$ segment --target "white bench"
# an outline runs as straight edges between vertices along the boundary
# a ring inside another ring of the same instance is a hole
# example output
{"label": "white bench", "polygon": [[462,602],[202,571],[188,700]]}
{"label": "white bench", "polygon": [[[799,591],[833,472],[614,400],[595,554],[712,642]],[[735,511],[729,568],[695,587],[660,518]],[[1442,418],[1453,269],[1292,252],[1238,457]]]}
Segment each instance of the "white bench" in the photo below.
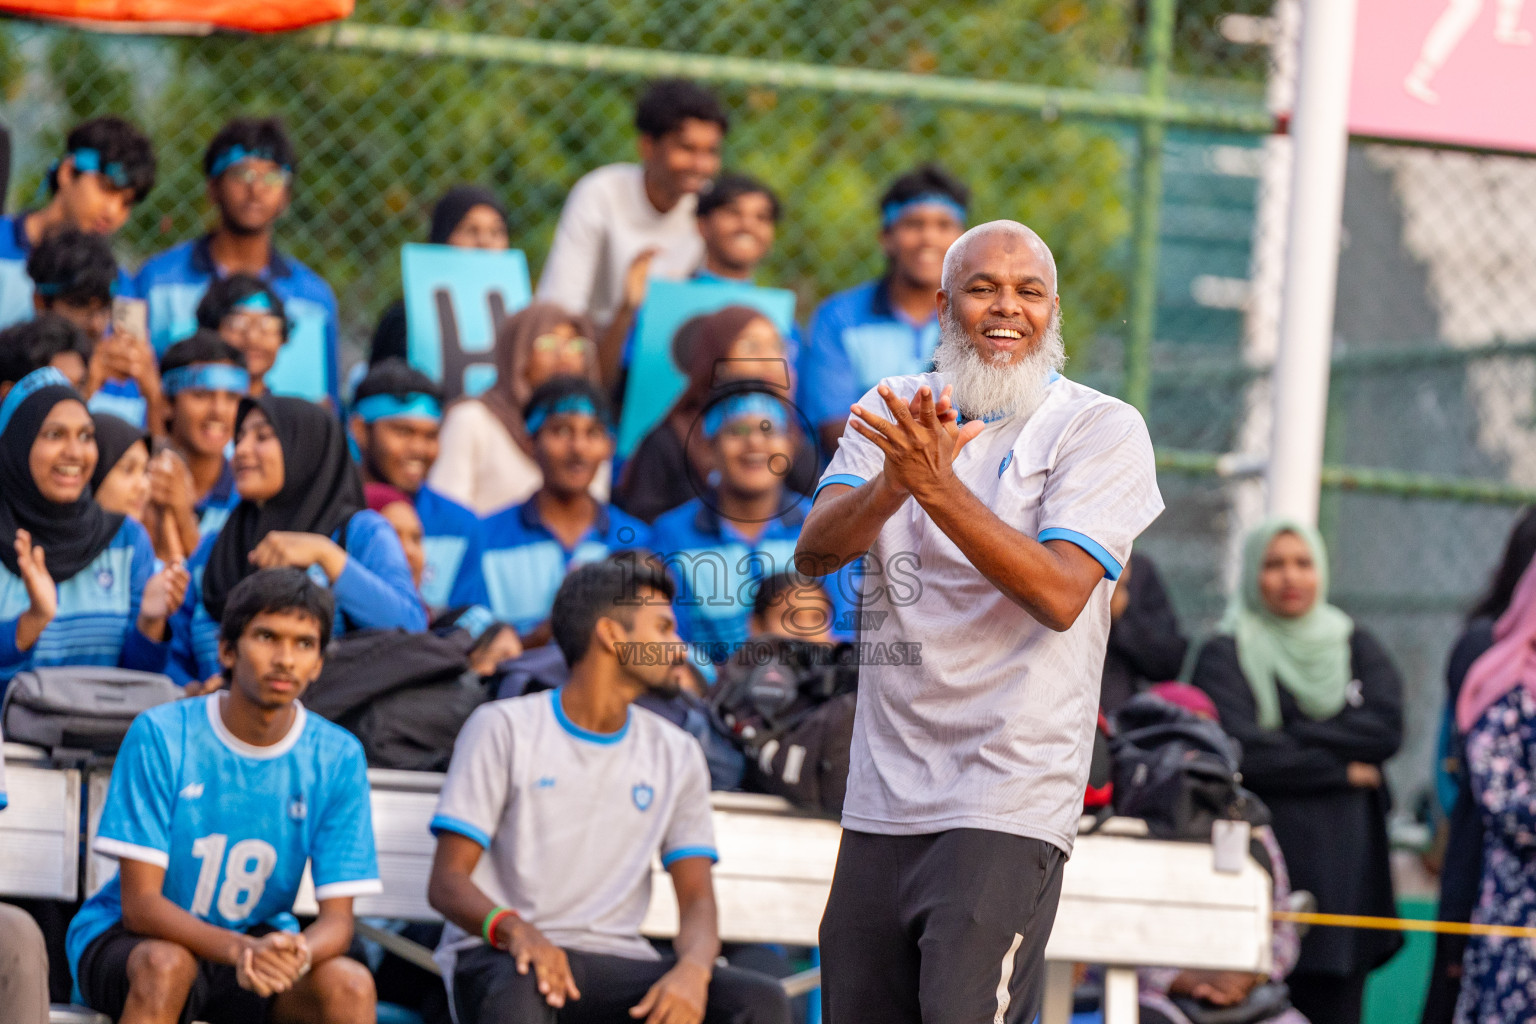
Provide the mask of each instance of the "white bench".
{"label": "white bench", "polygon": [[62,770],[51,767],[43,750],[8,742],[4,747],[8,807],[0,816],[0,896],[73,900],[79,895],[78,873],[80,832],[81,774],[77,769]]}
{"label": "white bench", "polygon": [[[1267,972],[1271,967],[1270,920],[1272,888],[1267,874],[1250,859],[1233,875],[1215,872],[1210,845],[1138,839],[1141,823],[1112,819],[1098,834],[1080,837],[1065,872],[1060,906],[1047,950],[1048,978],[1042,1024],[1062,1024],[1071,1012],[1071,964],[1078,962],[1106,965],[1105,1024],[1136,1022],[1136,966]],[[814,946],[830,886],[841,833],[836,823],[797,814],[782,799],[717,792],[711,795],[721,860],[714,877],[722,940]],[[428,829],[442,777],[434,773],[370,770],[372,809],[383,894],[359,898],[354,907],[361,917],[438,920],[425,896],[435,842]],[[657,938],[674,936],[679,922],[669,878],[657,864],[653,878],[653,900],[642,931]],[[419,947],[369,929],[368,934],[418,963],[430,964]],[[92,833],[105,792],[105,772],[93,772],[89,782]],[[112,862],[93,857],[88,869],[88,887],[100,886],[109,875],[98,868]],[[308,878],[294,908],[301,914],[316,911]],[[815,979],[805,976],[786,986],[797,993],[813,987]],[[0,873],[0,893],[8,890]]]}

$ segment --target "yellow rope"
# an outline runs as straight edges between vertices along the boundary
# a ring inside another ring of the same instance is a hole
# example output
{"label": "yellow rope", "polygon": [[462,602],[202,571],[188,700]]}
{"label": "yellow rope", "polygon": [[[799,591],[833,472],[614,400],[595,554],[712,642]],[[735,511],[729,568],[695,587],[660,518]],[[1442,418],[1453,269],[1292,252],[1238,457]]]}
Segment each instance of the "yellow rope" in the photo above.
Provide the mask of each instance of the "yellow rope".
{"label": "yellow rope", "polygon": [[1481,935],[1536,939],[1536,927],[1481,924],[1334,914],[1284,911],[1275,911],[1272,915],[1274,920],[1307,925],[1467,935]]}

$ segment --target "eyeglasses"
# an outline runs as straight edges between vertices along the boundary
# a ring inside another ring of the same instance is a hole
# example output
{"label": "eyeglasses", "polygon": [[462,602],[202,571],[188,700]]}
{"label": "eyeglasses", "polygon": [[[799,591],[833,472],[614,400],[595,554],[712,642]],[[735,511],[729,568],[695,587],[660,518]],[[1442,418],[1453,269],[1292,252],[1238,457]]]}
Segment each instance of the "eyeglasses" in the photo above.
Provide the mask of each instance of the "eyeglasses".
{"label": "eyeglasses", "polygon": [[262,170],[247,163],[242,163],[225,172],[236,183],[249,186],[258,185],[273,189],[288,186],[292,177],[291,172],[281,169]]}
{"label": "eyeglasses", "polygon": [[555,353],[574,352],[585,355],[595,347],[592,341],[583,337],[562,338],[561,336],[552,333],[542,335],[535,339],[532,345],[533,351],[541,353]]}
{"label": "eyeglasses", "polygon": [[252,312],[238,312],[227,315],[220,325],[232,332],[245,337],[268,340],[281,339],[283,328],[283,319],[275,314]]}

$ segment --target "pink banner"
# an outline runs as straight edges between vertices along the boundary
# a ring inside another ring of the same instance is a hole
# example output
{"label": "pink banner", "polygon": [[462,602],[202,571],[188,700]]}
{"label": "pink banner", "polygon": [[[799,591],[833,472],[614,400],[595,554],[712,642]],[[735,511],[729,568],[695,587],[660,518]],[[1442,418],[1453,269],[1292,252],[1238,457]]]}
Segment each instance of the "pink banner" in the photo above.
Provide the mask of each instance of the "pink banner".
{"label": "pink banner", "polygon": [[1360,0],[1351,96],[1350,129],[1356,135],[1390,137],[1493,149],[1536,151],[1536,0]]}

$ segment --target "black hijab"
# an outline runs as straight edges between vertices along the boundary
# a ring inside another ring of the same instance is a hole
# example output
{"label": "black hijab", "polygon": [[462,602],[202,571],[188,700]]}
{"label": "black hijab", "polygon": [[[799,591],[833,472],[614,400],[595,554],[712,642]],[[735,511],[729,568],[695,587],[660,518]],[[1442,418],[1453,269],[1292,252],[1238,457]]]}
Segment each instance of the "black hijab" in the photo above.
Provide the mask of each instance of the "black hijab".
{"label": "black hijab", "polygon": [[322,407],[302,399],[269,395],[242,399],[237,416],[236,436],[249,413],[259,408],[272,425],[283,450],[284,482],[280,494],[260,505],[243,498],[229,516],[211,550],[202,585],[204,605],[215,621],[221,621],[228,594],[239,582],[256,570],[248,556],[270,531],[312,532],[329,538],[366,505],[361,477],[351,460],[341,424],[335,416]]}
{"label": "black hijab", "polygon": [[107,513],[96,504],[89,489],[83,489],[80,497],[72,503],[57,503],[46,499],[34,481],[29,463],[32,446],[48,414],[62,401],[75,401],[84,406],[84,400],[57,370],[46,368],[28,375],[15,385],[0,408],[0,563],[13,574],[20,575],[14,544],[17,529],[27,529],[34,545],[44,548],[47,568],[55,583],[63,583],[81,571],[111,544],[125,517]]}
{"label": "black hijab", "polygon": [[113,415],[101,413],[92,413],[98,450],[98,461],[90,481],[93,494],[98,491],[108,475],[134,444],[143,443],[148,453],[150,442],[148,433]]}
{"label": "black hijab", "polygon": [[451,189],[442,196],[433,208],[429,237],[430,244],[446,245],[449,237],[473,208],[480,205],[488,206],[499,214],[504,224],[508,219],[505,207],[492,191],[484,187],[472,185],[461,185]]}

